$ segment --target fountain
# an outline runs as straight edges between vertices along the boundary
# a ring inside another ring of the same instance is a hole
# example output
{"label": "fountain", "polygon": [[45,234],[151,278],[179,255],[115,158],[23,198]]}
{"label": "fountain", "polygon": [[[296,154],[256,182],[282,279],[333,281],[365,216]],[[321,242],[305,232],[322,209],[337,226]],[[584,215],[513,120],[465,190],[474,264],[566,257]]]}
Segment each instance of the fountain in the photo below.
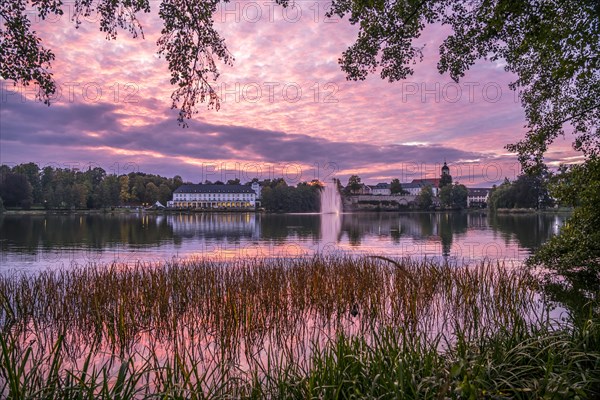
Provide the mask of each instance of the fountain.
{"label": "fountain", "polygon": [[341,228],[341,222],[342,200],[337,186],[337,182],[334,180],[330,183],[325,185],[321,193],[321,239],[319,249],[320,254],[327,253],[331,254],[336,252]]}
{"label": "fountain", "polygon": [[342,201],[337,186],[336,181],[332,180],[331,184],[325,184],[325,185],[321,193],[321,206],[320,210],[321,214],[339,214],[342,210]]}

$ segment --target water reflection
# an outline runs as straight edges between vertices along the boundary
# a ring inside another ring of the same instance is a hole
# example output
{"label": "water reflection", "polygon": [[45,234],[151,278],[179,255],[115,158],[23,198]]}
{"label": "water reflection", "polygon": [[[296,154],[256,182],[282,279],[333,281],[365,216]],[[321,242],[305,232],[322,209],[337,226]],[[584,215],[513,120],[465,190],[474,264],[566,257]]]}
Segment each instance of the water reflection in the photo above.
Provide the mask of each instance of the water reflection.
{"label": "water reflection", "polygon": [[222,257],[270,257],[308,255],[316,253],[363,252],[399,256],[453,258],[457,260],[491,258],[522,260],[552,235],[557,233],[567,216],[558,214],[497,215],[482,213],[357,213],[336,215],[294,214],[215,213],[158,215],[152,214],[104,215],[50,215],[8,216],[0,217],[0,259],[4,268],[33,268],[64,265],[72,263],[123,261],[155,261],[179,257],[197,256]]}

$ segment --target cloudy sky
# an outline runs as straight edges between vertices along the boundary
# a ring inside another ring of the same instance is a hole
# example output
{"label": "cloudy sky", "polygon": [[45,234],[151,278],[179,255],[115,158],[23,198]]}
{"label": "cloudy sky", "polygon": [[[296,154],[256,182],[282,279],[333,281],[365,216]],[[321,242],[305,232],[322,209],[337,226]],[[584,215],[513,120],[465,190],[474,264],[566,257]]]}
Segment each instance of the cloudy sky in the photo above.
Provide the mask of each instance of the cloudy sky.
{"label": "cloudy sky", "polygon": [[[185,130],[176,123],[177,112],[170,109],[171,88],[166,61],[156,56],[156,44],[162,25],[156,14],[158,1],[151,1],[153,13],[139,16],[146,38],[133,39],[121,31],[117,40],[107,41],[93,15],[77,29],[69,20],[69,8],[63,16],[35,25],[45,42],[56,54],[53,71],[59,90],[50,108],[33,100],[33,89],[14,88],[9,82],[1,81],[0,114],[0,162],[11,165],[31,161],[44,165],[85,168],[91,164],[116,173],[139,171],[171,176],[178,175],[189,181],[285,177],[289,182],[337,177],[345,182],[350,174],[359,174],[364,181],[375,183],[397,177],[406,182],[416,177],[435,177],[446,159],[455,178],[469,186],[489,186],[505,177],[514,178],[518,173],[517,159],[503,148],[506,144],[519,140],[525,134],[523,112],[514,93],[507,88],[512,76],[504,71],[502,64],[481,60],[458,85],[437,72],[438,48],[446,32],[445,27],[431,26],[414,44],[425,45],[425,58],[409,81],[390,83],[375,75],[362,82],[347,82],[336,60],[356,38],[356,29],[345,20],[325,19],[326,2],[310,0],[297,2],[294,9],[285,10],[267,1],[230,3],[216,15],[217,25],[236,61],[232,67],[221,65],[222,75],[216,84],[221,94],[221,109],[217,112],[200,105],[200,112]],[[561,141],[547,154],[551,165],[574,159],[568,141]]]}

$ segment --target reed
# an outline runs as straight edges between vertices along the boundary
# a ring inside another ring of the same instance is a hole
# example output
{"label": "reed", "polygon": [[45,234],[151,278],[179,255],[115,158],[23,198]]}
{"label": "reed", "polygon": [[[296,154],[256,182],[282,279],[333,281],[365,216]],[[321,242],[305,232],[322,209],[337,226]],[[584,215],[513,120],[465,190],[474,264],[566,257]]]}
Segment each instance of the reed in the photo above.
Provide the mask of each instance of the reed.
{"label": "reed", "polygon": [[490,262],[469,266],[380,257],[319,257],[291,259],[242,259],[226,263],[204,259],[125,265],[90,265],[33,274],[0,275],[0,397],[17,398],[265,398],[346,398],[375,397],[394,398],[523,397],[600,394],[599,330],[597,316],[592,314],[583,327],[551,320],[535,278],[523,269]]}

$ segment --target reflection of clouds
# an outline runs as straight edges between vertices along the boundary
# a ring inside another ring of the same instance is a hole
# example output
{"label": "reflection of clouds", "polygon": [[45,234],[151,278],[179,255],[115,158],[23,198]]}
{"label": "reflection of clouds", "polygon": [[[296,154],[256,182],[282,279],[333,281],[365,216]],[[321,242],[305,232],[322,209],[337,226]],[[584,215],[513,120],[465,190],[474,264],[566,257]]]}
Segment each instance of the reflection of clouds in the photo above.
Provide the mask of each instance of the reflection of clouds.
{"label": "reflection of clouds", "polygon": [[491,217],[483,213],[372,213],[274,215],[253,213],[196,213],[190,214],[108,216],[54,216],[47,218],[48,230],[42,229],[46,217],[23,217],[5,216],[0,222],[1,236],[9,239],[2,242],[2,271],[14,269],[35,271],[44,268],[68,267],[73,264],[125,262],[131,264],[194,257],[227,261],[254,258],[290,258],[320,254],[371,254],[397,257],[428,258],[449,257],[452,262],[474,262],[482,259],[524,261],[531,251],[556,232],[566,216],[559,215],[511,216]]}

